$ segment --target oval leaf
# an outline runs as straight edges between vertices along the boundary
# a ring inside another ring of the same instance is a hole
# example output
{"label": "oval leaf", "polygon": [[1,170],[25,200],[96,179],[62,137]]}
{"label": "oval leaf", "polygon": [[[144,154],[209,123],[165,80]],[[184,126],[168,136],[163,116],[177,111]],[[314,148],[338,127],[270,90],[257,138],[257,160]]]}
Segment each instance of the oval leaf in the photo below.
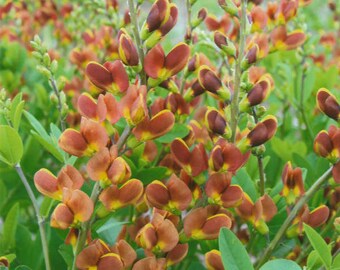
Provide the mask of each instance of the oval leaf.
{"label": "oval leaf", "polygon": [[0,128],[0,160],[6,163],[11,166],[13,166],[19,162],[22,157],[23,153],[23,146],[22,141],[17,131],[11,127],[9,126],[1,125]]}
{"label": "oval leaf", "polygon": [[325,241],[324,240],[313,228],[306,224],[304,224],[304,229],[309,240],[314,249],[318,254],[324,265],[329,269],[331,265],[332,260],[332,256],[330,251]]}
{"label": "oval leaf", "polygon": [[259,269],[262,270],[274,270],[272,269],[279,270],[285,270],[289,269],[290,270],[301,270],[301,268],[299,265],[292,261],[284,259],[275,259],[277,260],[273,260],[266,263]]}
{"label": "oval leaf", "polygon": [[254,269],[251,263],[247,252],[243,245],[233,232],[226,228],[221,228],[219,236],[219,247],[221,254],[223,265],[225,269],[232,270],[243,270],[245,269],[250,270]]}

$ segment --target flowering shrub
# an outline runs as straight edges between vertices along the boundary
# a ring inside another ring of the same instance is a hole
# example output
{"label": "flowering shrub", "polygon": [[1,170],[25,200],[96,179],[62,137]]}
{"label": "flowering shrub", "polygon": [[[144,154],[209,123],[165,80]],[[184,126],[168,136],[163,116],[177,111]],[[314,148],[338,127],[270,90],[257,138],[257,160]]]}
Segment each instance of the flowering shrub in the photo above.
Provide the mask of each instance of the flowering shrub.
{"label": "flowering shrub", "polygon": [[189,269],[231,270],[272,269],[339,269],[340,140],[339,70],[340,50],[339,36],[340,6],[334,1],[308,0],[217,0],[156,1],[128,0],[127,5],[117,0],[73,1],[10,1],[0,2],[0,87],[0,171],[0,269],[130,269],[134,270]]}

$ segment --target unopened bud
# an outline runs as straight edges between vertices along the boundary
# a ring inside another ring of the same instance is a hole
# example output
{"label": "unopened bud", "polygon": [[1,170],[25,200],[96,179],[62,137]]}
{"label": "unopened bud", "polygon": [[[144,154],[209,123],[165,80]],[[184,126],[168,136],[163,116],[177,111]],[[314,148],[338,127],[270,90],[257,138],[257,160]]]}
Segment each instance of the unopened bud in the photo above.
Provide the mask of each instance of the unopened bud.
{"label": "unopened bud", "polygon": [[219,4],[223,10],[232,16],[237,16],[238,14],[238,9],[234,2],[231,0],[218,0]]}

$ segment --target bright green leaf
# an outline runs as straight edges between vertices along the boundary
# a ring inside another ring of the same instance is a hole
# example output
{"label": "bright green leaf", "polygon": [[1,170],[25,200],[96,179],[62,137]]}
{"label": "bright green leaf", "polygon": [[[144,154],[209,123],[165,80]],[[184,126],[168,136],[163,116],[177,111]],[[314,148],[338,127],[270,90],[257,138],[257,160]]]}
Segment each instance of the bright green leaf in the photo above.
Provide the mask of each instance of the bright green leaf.
{"label": "bright green leaf", "polygon": [[21,139],[17,131],[11,127],[10,126],[6,126],[2,125],[4,126],[0,126],[0,159],[6,163],[11,166],[13,166],[19,162],[22,157],[23,153],[23,144]]}
{"label": "bright green leaf", "polygon": [[189,134],[189,130],[186,124],[175,123],[171,131],[155,140],[159,141],[157,142],[166,143],[171,143],[174,139],[178,138],[182,138]]}
{"label": "bright green leaf", "polygon": [[221,254],[223,265],[225,269],[232,270],[246,270],[244,269],[250,270],[254,269],[251,263],[247,252],[244,246],[232,231],[226,228],[221,228],[219,236],[219,247]]}
{"label": "bright green leaf", "polygon": [[331,270],[340,270],[340,254],[338,254],[334,259],[332,265]]}
{"label": "bright green leaf", "polygon": [[332,260],[332,256],[330,251],[325,241],[324,240],[313,228],[306,224],[304,224],[304,228],[307,236],[310,242],[314,249],[318,254],[324,265],[329,269],[331,265]]}
{"label": "bright green leaf", "polygon": [[272,269],[279,270],[301,270],[301,267],[293,261],[284,259],[278,259],[270,261],[269,261],[263,265],[260,269],[261,270],[274,270]]}

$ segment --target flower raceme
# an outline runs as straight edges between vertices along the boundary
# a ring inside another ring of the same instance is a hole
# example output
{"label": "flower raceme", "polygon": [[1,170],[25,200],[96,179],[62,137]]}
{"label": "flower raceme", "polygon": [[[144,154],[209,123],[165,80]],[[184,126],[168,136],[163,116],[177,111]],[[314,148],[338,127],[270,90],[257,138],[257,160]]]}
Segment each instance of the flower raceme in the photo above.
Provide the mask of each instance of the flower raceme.
{"label": "flower raceme", "polygon": [[62,200],[63,188],[74,189],[80,189],[85,181],[79,171],[72,166],[67,165],[60,171],[57,177],[52,174],[49,170],[45,169],[41,169],[35,173],[34,178],[34,182],[37,189],[40,193],[53,199],[61,201]]}

